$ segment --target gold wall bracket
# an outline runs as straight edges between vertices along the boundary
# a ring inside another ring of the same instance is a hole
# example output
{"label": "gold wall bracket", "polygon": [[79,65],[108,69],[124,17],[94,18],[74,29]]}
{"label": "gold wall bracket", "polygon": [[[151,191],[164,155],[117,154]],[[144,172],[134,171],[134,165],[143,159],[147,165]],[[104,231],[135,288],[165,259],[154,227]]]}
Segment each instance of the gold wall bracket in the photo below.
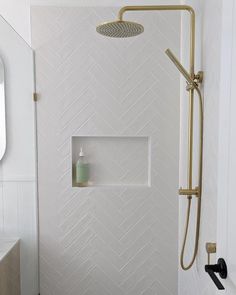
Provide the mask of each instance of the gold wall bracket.
{"label": "gold wall bracket", "polygon": [[200,188],[196,187],[193,189],[183,189],[181,186],[179,190],[179,195],[188,196],[194,196],[192,195],[198,196],[199,194],[199,189]]}
{"label": "gold wall bracket", "polygon": [[204,78],[203,71],[198,71],[197,74],[194,75],[194,81],[198,84],[203,82],[203,76]]}

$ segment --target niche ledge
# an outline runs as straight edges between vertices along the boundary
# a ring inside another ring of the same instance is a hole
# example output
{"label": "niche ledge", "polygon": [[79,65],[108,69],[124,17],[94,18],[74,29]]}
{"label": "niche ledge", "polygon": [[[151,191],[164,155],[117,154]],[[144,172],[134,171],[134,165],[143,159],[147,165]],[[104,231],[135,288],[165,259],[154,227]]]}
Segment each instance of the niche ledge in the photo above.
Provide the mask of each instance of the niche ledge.
{"label": "niche ledge", "polygon": [[89,164],[89,178],[88,187],[138,187],[150,187],[150,138],[145,136],[72,136],[71,144],[72,178],[72,187],[80,187],[76,182],[76,174],[75,169],[77,160],[78,160],[80,149],[82,147],[86,158]]}

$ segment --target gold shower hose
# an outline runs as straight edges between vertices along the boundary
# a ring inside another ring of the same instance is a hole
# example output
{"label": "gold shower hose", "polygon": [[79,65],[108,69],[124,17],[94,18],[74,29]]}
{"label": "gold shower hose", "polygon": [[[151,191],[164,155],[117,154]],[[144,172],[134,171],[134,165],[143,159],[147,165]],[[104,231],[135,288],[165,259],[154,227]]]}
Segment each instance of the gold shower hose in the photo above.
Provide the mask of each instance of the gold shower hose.
{"label": "gold shower hose", "polygon": [[197,219],[196,223],[195,242],[193,255],[191,260],[188,265],[184,265],[185,248],[188,234],[190,215],[191,210],[192,196],[188,196],[187,214],[186,217],[184,235],[183,240],[180,257],[180,263],[183,270],[187,270],[191,268],[196,258],[198,250],[199,239],[200,225],[201,203],[201,196],[202,190],[201,192],[202,182],[202,166],[203,144],[203,101],[201,93],[197,85],[195,83],[193,86],[197,93],[199,98],[199,173],[198,177],[199,181],[198,185],[197,204]]}

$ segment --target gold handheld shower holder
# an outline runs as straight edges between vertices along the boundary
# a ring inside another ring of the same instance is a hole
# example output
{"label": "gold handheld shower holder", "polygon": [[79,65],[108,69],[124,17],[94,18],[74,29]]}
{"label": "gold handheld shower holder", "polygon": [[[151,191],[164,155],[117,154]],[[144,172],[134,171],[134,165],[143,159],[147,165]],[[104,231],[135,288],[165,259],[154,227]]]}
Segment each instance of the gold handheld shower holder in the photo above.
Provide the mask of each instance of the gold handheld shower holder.
{"label": "gold handheld shower holder", "polygon": [[[187,188],[179,188],[179,194],[182,195],[187,196],[188,201],[187,214],[184,234],[183,243],[180,256],[180,263],[183,270],[187,270],[191,268],[196,258],[198,250],[200,226],[201,205],[202,183],[202,170],[203,148],[203,101],[199,85],[203,79],[203,72],[199,71],[196,75],[194,70],[195,58],[195,13],[192,7],[187,5],[147,5],[142,6],[126,6],[121,8],[118,14],[118,20],[103,23],[96,28],[97,32],[108,37],[121,38],[136,36],[142,33],[144,29],[142,25],[137,23],[123,20],[124,13],[128,11],[187,11],[190,17],[189,44],[189,73],[168,48],[165,52],[185,78],[187,82],[186,90],[189,92],[189,108],[188,131],[188,163]],[[198,173],[197,187],[193,188],[193,138],[194,106],[194,91],[197,92],[199,100],[199,150]],[[192,196],[197,196],[197,217],[196,224],[195,241],[192,259],[190,261],[186,266],[184,262],[185,250],[189,225],[190,215]]]}

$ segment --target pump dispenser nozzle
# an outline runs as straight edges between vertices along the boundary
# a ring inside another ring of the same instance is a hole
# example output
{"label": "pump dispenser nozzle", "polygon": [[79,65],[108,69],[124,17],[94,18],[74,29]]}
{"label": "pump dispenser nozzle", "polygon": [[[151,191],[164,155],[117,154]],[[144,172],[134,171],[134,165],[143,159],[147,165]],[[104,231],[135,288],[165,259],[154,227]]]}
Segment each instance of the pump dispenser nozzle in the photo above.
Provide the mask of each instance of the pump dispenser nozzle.
{"label": "pump dispenser nozzle", "polygon": [[82,157],[84,157],[84,153],[82,148],[81,146],[79,156]]}

